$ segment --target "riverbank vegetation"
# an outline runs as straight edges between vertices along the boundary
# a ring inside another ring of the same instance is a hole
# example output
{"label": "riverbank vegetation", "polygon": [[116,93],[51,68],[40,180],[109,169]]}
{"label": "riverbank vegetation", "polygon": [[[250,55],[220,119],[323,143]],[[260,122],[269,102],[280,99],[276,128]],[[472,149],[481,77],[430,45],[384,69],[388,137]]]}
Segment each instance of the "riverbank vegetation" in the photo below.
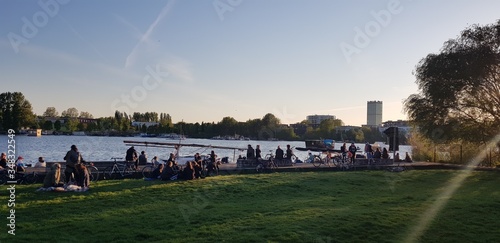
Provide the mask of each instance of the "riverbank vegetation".
{"label": "riverbank vegetation", "polygon": [[[406,111],[412,123],[418,127],[418,133],[413,136],[411,145],[416,148],[413,155],[424,161],[433,158],[436,162],[437,153],[442,153],[452,162],[467,161],[479,153],[485,153],[486,160],[490,165],[500,163],[500,57],[500,19],[496,23],[483,26],[474,25],[462,31],[458,37],[445,42],[440,52],[436,54],[429,54],[418,63],[415,74],[420,93],[411,95],[404,103]],[[486,147],[488,143],[494,143],[491,148]]]}
{"label": "riverbank vegetation", "polygon": [[[32,111],[31,105],[20,92],[0,94],[0,132],[11,128],[17,131],[22,128],[41,129],[56,134],[71,134],[76,131],[82,131],[88,135],[115,136],[132,136],[144,133],[151,135],[156,135],[173,133],[180,134],[193,138],[231,137],[232,139],[249,138],[255,140],[298,140],[327,138],[342,141],[365,142],[386,141],[386,136],[376,128],[364,127],[357,127],[337,129],[345,124],[339,119],[328,119],[321,122],[318,126],[314,126],[306,120],[296,124],[281,124],[280,119],[273,114],[269,113],[260,118],[252,119],[244,122],[238,121],[231,117],[225,117],[219,122],[200,122],[192,123],[180,122],[173,124],[171,116],[167,113],[147,112],[143,113],[137,112],[130,114],[116,110],[114,116],[100,118],[95,118],[88,112],[79,111],[74,107],[64,110],[61,114],[53,107],[48,107],[43,115],[37,116]],[[400,133],[400,144],[406,144],[406,134]]]}
{"label": "riverbank vegetation", "polygon": [[[16,236],[6,234],[7,227],[0,236],[1,242],[64,242],[128,242],[132,241],[203,242],[404,242],[413,233],[425,213],[434,207],[437,201],[443,199],[442,193],[448,192],[448,185],[463,171],[419,171],[414,170],[399,173],[376,171],[350,172],[308,172],[218,176],[201,180],[172,182],[132,180],[100,181],[92,186],[91,190],[85,193],[35,192],[38,185],[17,185],[15,193]],[[497,187],[500,182],[499,172],[473,172],[449,199],[442,210],[426,216],[431,218],[430,224],[417,240],[421,242],[496,242],[500,237],[498,229],[500,198]],[[2,215],[7,215],[7,192],[0,195]]]}

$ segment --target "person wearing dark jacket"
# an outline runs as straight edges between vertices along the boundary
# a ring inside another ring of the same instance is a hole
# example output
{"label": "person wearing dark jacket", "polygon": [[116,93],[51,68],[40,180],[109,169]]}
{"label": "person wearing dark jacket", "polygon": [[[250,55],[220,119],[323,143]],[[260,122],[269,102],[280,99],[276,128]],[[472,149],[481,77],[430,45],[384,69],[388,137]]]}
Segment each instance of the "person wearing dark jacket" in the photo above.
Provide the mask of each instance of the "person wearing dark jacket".
{"label": "person wearing dark jacket", "polygon": [[66,162],[66,167],[64,172],[65,174],[65,183],[68,183],[71,179],[74,173],[76,173],[76,166],[82,162],[84,162],[84,161],[81,155],[76,146],[77,145],[73,145],[72,144],[70,152],[69,150],[64,158]]}
{"label": "person wearing dark jacket", "polygon": [[172,161],[169,161],[167,165],[163,170],[161,174],[161,179],[164,180],[176,180],[177,178],[177,173],[174,169],[173,166],[174,166]]}
{"label": "person wearing dark jacket", "polygon": [[151,178],[156,179],[160,178],[161,175],[163,171],[164,167],[164,165],[163,164],[159,164],[153,171],[151,175]]}
{"label": "person wearing dark jacket", "polygon": [[388,150],[385,148],[383,148],[382,155],[381,157],[384,159],[388,159],[389,157]]}
{"label": "person wearing dark jacket", "polygon": [[352,143],[349,148],[350,149],[348,149],[351,154],[351,161],[349,162],[354,163],[356,154],[357,148],[354,143]]}
{"label": "person wearing dark jacket", "polygon": [[257,145],[256,148],[255,153],[256,151],[256,159],[261,159],[262,158],[261,153],[260,145]]}
{"label": "person wearing dark jacket", "polygon": [[137,165],[136,165],[138,158],[138,154],[133,145],[126,151],[126,155],[125,159],[127,163],[133,162],[135,167],[134,169],[137,170]]}
{"label": "person wearing dark jacket", "polygon": [[255,152],[252,146],[249,143],[247,150],[247,159],[254,159],[255,157]]}
{"label": "person wearing dark jacket", "polygon": [[195,163],[191,161],[187,161],[185,167],[183,170],[183,178],[186,180],[191,180],[195,179],[195,170],[193,164]]}
{"label": "person wearing dark jacket", "polygon": [[278,146],[275,152],[275,158],[279,160],[282,160],[284,157],[284,151],[279,147],[281,146]]}
{"label": "person wearing dark jacket", "polygon": [[84,164],[78,164],[77,166],[76,164],[76,169],[75,178],[77,186],[88,188],[90,185],[90,175],[87,169]]}

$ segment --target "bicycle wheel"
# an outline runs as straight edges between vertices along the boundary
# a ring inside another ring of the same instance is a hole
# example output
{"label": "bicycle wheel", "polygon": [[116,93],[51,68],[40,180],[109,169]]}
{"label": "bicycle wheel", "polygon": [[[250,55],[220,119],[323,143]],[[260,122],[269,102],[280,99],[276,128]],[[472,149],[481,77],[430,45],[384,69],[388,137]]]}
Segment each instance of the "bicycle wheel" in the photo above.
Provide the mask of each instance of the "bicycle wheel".
{"label": "bicycle wheel", "polygon": [[142,170],[142,174],[144,178],[152,178],[152,175],[155,168],[154,167],[154,166],[147,165],[149,166],[145,166]]}
{"label": "bicycle wheel", "polygon": [[87,166],[88,173],[89,171],[90,179],[93,183],[94,182],[98,181],[99,177],[99,169],[98,171],[97,167],[93,166],[89,166],[88,168]]}
{"label": "bicycle wheel", "polygon": [[35,173],[31,173],[26,175],[25,174],[24,181],[26,184],[33,184],[37,182],[38,180],[38,175]]}
{"label": "bicycle wheel", "polygon": [[113,168],[115,167],[111,166],[108,166],[110,167],[105,168],[103,172],[104,178],[105,179],[116,179],[118,176],[118,171]]}
{"label": "bicycle wheel", "polygon": [[264,171],[264,167],[262,163],[261,163],[256,166],[256,170],[258,173],[262,173]]}
{"label": "bicycle wheel", "polygon": [[342,166],[342,160],[340,156],[335,156],[332,161],[334,166],[337,167]]}
{"label": "bicycle wheel", "polygon": [[320,157],[319,156],[315,156],[312,162],[315,167],[318,167],[323,163]]}
{"label": "bicycle wheel", "polygon": [[273,171],[277,168],[278,168],[278,165],[276,160],[272,159],[269,161],[269,166],[267,167]]}

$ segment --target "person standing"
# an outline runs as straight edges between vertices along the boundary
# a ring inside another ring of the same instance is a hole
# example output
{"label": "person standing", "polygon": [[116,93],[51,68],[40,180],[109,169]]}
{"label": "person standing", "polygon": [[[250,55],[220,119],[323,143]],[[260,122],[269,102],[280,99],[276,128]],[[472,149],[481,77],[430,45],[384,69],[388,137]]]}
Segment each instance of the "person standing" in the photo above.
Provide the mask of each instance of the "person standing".
{"label": "person standing", "polygon": [[[126,152],[126,156],[125,158],[127,163],[134,163],[135,166],[137,159],[138,161],[138,156],[137,152],[134,147],[135,146],[131,146]],[[136,170],[137,170],[137,168],[133,168]]]}
{"label": "person standing", "polygon": [[76,146],[77,145],[72,145],[70,150],[69,150],[64,158],[66,162],[66,167],[64,172],[65,176],[65,183],[69,183],[70,180],[74,173],[76,173],[76,165],[77,165],[84,161],[81,155]]}
{"label": "person standing", "polygon": [[290,146],[291,145],[287,145],[286,155],[286,159],[289,160],[291,160],[293,155],[293,152]]}
{"label": "person standing", "polygon": [[249,143],[247,150],[247,159],[254,159],[255,157],[255,152],[252,146]]}
{"label": "person standing", "polygon": [[346,143],[343,143],[343,144],[340,149],[340,150],[342,154],[342,158],[343,162],[346,162],[347,161],[346,157],[347,151]]}
{"label": "person standing", "polygon": [[260,145],[257,145],[256,148],[255,152],[256,156],[257,161],[258,160],[262,159]]}
{"label": "person standing", "polygon": [[370,145],[367,141],[365,145],[364,151],[368,160],[368,164],[371,164],[373,161],[373,150],[372,145]]}
{"label": "person standing", "polygon": [[353,165],[355,160],[356,154],[357,149],[354,143],[352,143],[349,148],[348,150],[351,154],[351,159],[350,161]]}
{"label": "person standing", "polygon": [[281,150],[280,146],[278,146],[275,152],[275,158],[278,160],[282,160],[284,157],[284,153],[282,149]]}

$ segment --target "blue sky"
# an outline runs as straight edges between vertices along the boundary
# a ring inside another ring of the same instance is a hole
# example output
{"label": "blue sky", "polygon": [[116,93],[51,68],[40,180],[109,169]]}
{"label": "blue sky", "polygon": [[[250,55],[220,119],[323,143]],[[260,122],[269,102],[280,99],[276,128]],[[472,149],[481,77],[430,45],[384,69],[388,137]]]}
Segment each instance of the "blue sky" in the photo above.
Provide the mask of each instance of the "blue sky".
{"label": "blue sky", "polygon": [[492,24],[499,18],[500,1],[365,0],[361,1],[317,0],[159,0],[152,1],[110,0],[97,1],[69,0],[49,0],[29,1],[0,0],[0,68],[1,92],[21,91],[32,104],[35,113],[41,115],[47,107],[55,106],[59,113],[71,107],[92,113],[95,117],[112,116],[117,109],[128,113],[152,111],[169,113],[175,122],[216,122],[228,115],[240,121],[262,117],[267,113],[273,113],[285,123],[295,123],[312,114],[335,115],[349,125],[366,124],[366,102],[370,100],[383,100],[383,120],[406,119],[401,102],[411,94],[418,92],[412,72],[419,61],[428,54],[438,52],[445,41],[458,35],[460,31],[473,24]]}

